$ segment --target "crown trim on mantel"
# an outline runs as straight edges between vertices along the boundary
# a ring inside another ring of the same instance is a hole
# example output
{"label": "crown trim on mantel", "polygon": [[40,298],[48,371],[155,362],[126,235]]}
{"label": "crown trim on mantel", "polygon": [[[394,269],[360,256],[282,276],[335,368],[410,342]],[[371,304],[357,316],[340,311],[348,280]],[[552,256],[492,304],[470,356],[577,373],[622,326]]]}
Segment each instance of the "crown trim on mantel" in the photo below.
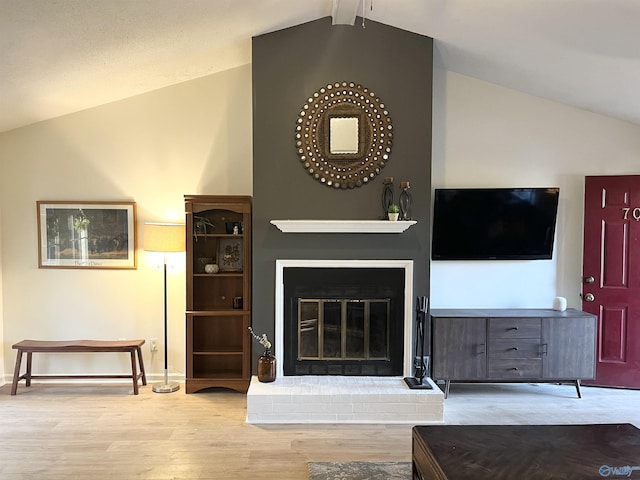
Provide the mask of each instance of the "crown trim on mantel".
{"label": "crown trim on mantel", "polygon": [[281,231],[285,233],[401,233],[405,231],[417,222],[413,220],[401,221],[373,220],[271,220],[270,223],[274,225]]}

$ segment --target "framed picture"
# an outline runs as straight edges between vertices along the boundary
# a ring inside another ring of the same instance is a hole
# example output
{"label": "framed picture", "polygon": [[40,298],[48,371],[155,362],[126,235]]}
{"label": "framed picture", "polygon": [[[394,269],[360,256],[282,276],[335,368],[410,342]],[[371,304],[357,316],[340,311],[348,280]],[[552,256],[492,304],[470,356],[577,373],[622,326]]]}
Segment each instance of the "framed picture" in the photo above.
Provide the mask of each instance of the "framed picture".
{"label": "framed picture", "polygon": [[243,268],[243,242],[242,238],[237,239],[231,238],[220,238],[218,246],[218,264],[221,272],[240,272]]}
{"label": "framed picture", "polygon": [[38,268],[120,269],[135,269],[137,265],[136,240],[136,204],[132,202],[107,202],[37,201],[38,234]]}

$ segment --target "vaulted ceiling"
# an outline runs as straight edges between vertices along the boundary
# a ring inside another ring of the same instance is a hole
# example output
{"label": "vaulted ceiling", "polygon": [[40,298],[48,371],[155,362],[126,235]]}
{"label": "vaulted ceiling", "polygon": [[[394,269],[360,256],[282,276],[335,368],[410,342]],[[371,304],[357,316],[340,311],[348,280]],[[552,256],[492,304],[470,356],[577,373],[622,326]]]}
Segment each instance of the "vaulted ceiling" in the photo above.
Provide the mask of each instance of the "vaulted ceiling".
{"label": "vaulted ceiling", "polygon": [[[331,15],[334,2],[356,2],[359,15],[371,20],[435,38],[435,63],[439,67],[559,102],[640,124],[640,1],[631,0],[363,0],[315,0],[0,0],[0,132],[139,94],[249,63],[251,59],[251,37]],[[375,62],[375,52],[362,52]],[[352,28],[364,28],[360,19]]]}

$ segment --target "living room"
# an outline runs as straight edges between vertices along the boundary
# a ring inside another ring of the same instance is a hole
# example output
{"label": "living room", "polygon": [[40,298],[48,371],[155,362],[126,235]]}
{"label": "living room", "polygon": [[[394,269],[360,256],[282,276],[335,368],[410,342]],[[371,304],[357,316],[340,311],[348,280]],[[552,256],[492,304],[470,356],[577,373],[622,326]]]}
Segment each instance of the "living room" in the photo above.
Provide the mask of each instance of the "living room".
{"label": "living room", "polygon": [[[397,239],[395,248],[416,251],[416,294],[428,294],[433,308],[550,308],[554,297],[566,296],[569,308],[581,309],[582,243],[584,176],[637,173],[637,153],[640,149],[640,125],[532,95],[448,70],[436,61],[433,65],[431,131],[414,122],[411,103],[385,100],[393,119],[396,138],[390,162],[372,184],[345,191],[334,191],[315,181],[301,167],[294,146],[295,119],[307,96],[321,85],[309,84],[306,91],[286,93],[300,99],[289,124],[274,124],[278,144],[289,150],[273,166],[262,164],[256,169],[254,146],[253,65],[246,62],[220,72],[0,133],[0,292],[0,367],[5,384],[12,375],[15,352],[10,346],[23,339],[122,338],[162,339],[162,275],[154,256],[142,251],[142,223],[154,221],[184,221],[184,194],[249,195],[266,197],[265,184],[284,191],[278,201],[282,217],[306,213],[317,218],[378,218],[383,176],[393,176],[396,182],[411,181],[417,225]],[[553,260],[518,262],[429,262],[428,240],[431,194],[434,187],[497,187],[552,186],[561,189]],[[133,201],[137,203],[138,269],[116,271],[92,269],[39,269],[36,200]],[[170,378],[181,382],[185,374],[185,259],[173,256],[168,274],[168,353]],[[98,373],[127,369],[127,360],[93,355],[48,356],[36,364],[41,373]],[[254,310],[255,331],[274,333],[271,279],[273,265],[263,261],[257,269],[262,281],[253,287],[259,310]],[[272,238],[283,235],[267,222],[272,217],[255,216],[263,235],[254,238],[254,249],[273,250]],[[162,347],[154,353],[145,345],[144,358],[150,381],[160,380],[163,370]],[[363,52],[363,60],[384,71],[384,61],[378,65],[375,53]],[[405,132],[423,136],[406,148]],[[327,210],[338,203],[347,206],[339,215]],[[224,402],[233,402],[234,395],[223,394]],[[430,136],[431,149],[420,153]],[[108,389],[100,390],[110,400],[114,399]],[[394,88],[406,88],[401,77]],[[352,256],[348,248],[336,255]],[[366,28],[377,31],[372,21]],[[9,396],[8,384],[1,391]],[[297,63],[288,57],[291,69]],[[19,394],[12,402],[24,400]]]}

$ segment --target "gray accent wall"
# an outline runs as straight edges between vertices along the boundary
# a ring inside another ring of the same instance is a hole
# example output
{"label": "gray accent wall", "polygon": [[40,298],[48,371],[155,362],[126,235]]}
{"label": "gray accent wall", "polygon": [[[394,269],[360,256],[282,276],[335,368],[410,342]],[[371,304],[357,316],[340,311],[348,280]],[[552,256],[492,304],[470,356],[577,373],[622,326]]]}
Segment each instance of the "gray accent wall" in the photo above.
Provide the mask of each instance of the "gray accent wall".
{"label": "gray accent wall", "polygon": [[[368,20],[364,29],[359,18],[354,26],[332,26],[330,17],[253,38],[252,50],[253,114],[253,329],[273,339],[275,320],[275,259],[414,259],[414,296],[429,294],[430,219],[431,203],[431,127],[433,39]],[[329,187],[312,178],[302,166],[295,147],[294,136],[297,117],[308,97],[322,87],[339,81],[353,81],[370,89],[384,102],[393,123],[394,141],[390,160],[378,177],[362,187],[344,190]],[[373,220],[382,218],[381,200],[384,177],[393,177],[396,203],[400,192],[399,182],[411,182],[412,216],[418,223],[402,234],[303,234],[283,233],[268,222],[273,219],[336,219]],[[261,349],[254,346],[254,368]]]}

